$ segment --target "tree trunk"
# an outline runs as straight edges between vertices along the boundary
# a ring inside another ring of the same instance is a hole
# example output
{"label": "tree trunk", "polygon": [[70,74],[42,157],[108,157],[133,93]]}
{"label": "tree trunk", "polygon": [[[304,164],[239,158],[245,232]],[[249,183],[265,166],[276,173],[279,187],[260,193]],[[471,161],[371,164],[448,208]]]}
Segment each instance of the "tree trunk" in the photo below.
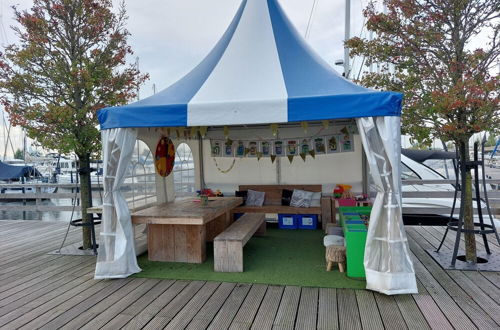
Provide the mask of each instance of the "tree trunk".
{"label": "tree trunk", "polygon": [[[465,166],[468,161],[470,160],[468,144],[468,140],[464,141],[461,141],[459,145],[459,150],[461,165],[461,173],[465,174],[464,179],[462,179],[463,184],[462,189],[461,202],[463,206],[464,218],[463,217],[464,225],[464,229],[473,230],[474,228],[473,204],[472,195],[472,176],[470,167]],[[466,261],[475,263],[477,257],[475,235],[474,233],[464,233]]]}
{"label": "tree trunk", "polygon": [[[83,156],[78,156],[79,160],[80,170],[79,174],[80,178],[80,197],[82,213],[82,223],[86,224],[90,223],[92,218],[92,214],[89,214],[85,211],[92,206],[91,200],[90,169],[90,155],[85,155]],[[82,245],[84,250],[92,248],[91,235],[91,231],[90,227],[83,225],[82,228]]]}

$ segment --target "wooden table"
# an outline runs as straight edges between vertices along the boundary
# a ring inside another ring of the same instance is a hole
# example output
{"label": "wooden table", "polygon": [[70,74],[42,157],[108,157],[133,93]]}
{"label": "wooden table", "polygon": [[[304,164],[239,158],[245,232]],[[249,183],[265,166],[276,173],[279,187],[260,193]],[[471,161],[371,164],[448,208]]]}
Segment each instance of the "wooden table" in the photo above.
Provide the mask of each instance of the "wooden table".
{"label": "wooden table", "polygon": [[137,224],[144,223],[148,224],[148,255],[150,261],[167,261],[197,263],[202,263],[206,258],[206,242],[211,240],[231,224],[231,210],[242,203],[242,197],[224,197],[222,198],[210,198],[208,205],[204,206],[193,198],[185,199],[153,206],[143,209],[132,214],[132,223]]}

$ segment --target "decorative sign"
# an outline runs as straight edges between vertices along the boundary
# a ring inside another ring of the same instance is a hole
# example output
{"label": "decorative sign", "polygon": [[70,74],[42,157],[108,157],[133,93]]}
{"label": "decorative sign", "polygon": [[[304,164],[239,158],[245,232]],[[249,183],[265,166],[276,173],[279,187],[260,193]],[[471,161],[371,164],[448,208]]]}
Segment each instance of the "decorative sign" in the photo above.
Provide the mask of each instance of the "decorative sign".
{"label": "decorative sign", "polygon": [[338,134],[318,136],[290,138],[285,140],[277,140],[273,139],[267,140],[241,140],[233,141],[229,138],[225,139],[222,138],[211,140],[211,151],[213,157],[243,157],[256,158],[259,160],[263,157],[271,157],[271,160],[274,164],[276,157],[288,157],[291,163],[294,156],[299,156],[304,160],[309,156],[313,158],[317,155],[330,154],[342,152],[350,152],[354,151],[354,144],[353,135],[355,130],[355,126],[345,126],[337,130]]}
{"label": "decorative sign", "polygon": [[155,167],[157,174],[163,177],[167,176],[171,173],[174,166],[175,156],[175,147],[171,140],[167,137],[161,137],[157,145],[155,155]]}
{"label": "decorative sign", "polygon": [[286,154],[289,156],[294,156],[298,154],[298,140],[294,140],[296,139],[292,140],[288,140],[286,146]]}
{"label": "decorative sign", "polygon": [[263,141],[262,143],[261,141],[261,152],[263,157],[266,157],[271,155],[272,146],[272,142],[267,141]]}
{"label": "decorative sign", "polygon": [[318,137],[314,139],[314,150],[315,154],[325,154],[326,152],[325,140],[324,137]]}

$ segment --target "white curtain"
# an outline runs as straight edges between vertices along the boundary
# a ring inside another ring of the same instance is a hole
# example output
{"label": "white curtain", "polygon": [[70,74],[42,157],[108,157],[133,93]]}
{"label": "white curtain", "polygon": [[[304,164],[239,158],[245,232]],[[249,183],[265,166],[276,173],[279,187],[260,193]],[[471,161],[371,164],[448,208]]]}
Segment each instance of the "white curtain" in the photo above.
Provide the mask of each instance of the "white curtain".
{"label": "white curtain", "polygon": [[364,263],[366,273],[367,289],[377,291],[388,295],[399,294],[417,293],[417,287],[414,269],[410,254],[402,217],[402,205],[400,167],[401,136],[400,131],[400,117],[389,116],[387,117],[366,117],[357,119],[357,124],[367,158],[371,174],[377,193],[371,213],[365,250]]}
{"label": "white curtain", "polygon": [[94,279],[123,278],[141,271],[137,263],[134,242],[134,232],[129,209],[126,201],[120,189],[124,182],[126,173],[131,160],[137,135],[137,130],[129,128],[116,128],[102,131],[101,135],[103,148],[104,162],[104,188],[102,221],[98,254]]}

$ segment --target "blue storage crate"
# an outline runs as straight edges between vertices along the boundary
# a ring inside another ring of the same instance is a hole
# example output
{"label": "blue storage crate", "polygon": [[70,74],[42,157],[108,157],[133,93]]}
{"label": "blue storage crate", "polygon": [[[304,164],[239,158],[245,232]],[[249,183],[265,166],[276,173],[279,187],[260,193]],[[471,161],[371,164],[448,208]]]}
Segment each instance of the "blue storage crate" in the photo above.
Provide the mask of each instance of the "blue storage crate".
{"label": "blue storage crate", "polygon": [[302,214],[296,216],[297,218],[297,224],[299,229],[317,229],[318,215],[314,214]]}
{"label": "blue storage crate", "polygon": [[286,214],[278,214],[278,218],[279,226],[280,229],[297,229],[297,220],[296,215]]}

